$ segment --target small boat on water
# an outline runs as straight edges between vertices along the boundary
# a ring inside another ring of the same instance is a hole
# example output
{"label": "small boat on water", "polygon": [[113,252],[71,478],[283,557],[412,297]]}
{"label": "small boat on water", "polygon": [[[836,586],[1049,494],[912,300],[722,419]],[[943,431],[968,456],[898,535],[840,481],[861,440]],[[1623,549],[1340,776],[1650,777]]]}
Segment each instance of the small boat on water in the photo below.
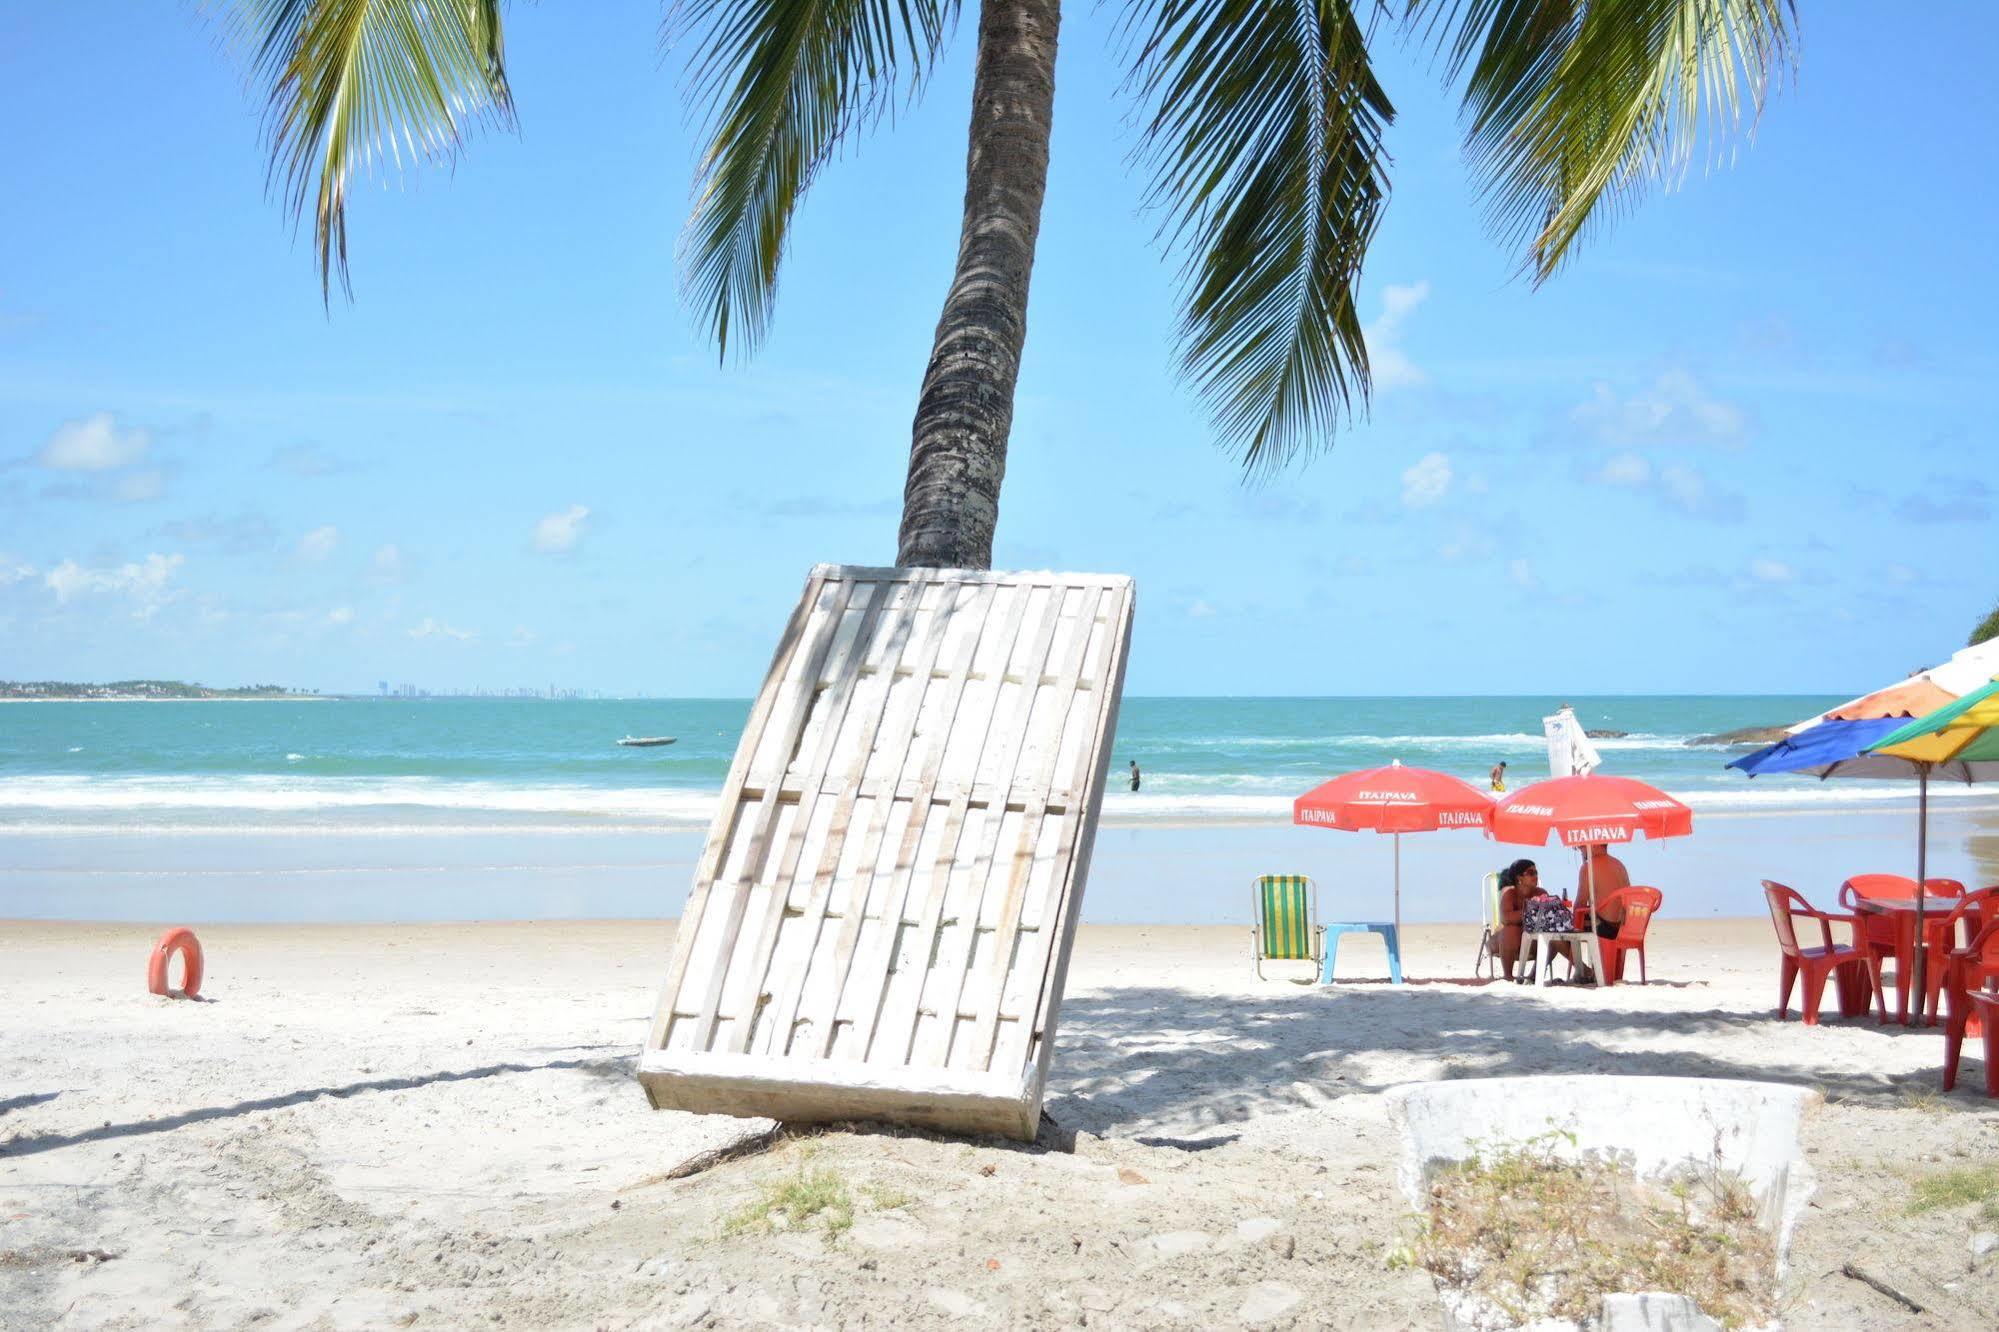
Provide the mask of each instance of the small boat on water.
{"label": "small boat on water", "polygon": [[628,735],[615,742],[620,746],[631,747],[652,747],[669,745],[675,742],[676,737],[636,737]]}

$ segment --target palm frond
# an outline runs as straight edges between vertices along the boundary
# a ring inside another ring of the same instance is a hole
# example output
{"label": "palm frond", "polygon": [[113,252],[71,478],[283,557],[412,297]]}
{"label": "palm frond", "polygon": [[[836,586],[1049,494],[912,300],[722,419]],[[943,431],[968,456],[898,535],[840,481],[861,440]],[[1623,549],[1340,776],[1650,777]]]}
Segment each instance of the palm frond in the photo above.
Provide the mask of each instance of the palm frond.
{"label": "palm frond", "polygon": [[346,210],[351,181],[386,162],[398,170],[417,161],[447,162],[454,158],[470,128],[485,122],[511,129],[515,112],[505,73],[499,0],[235,0],[225,28],[249,50],[253,79],[267,88],[265,123],[271,184],[295,219],[313,212],[315,253],[326,299],[336,268],[344,290],[349,289]]}
{"label": "palm frond", "polygon": [[704,132],[708,142],[696,172],[696,200],[681,247],[685,290],[726,356],[733,334],[743,349],[759,343],[769,327],[779,269],[795,211],[816,172],[847,136],[889,107],[899,75],[906,74],[912,96],[960,8],[960,0],[684,0],[670,27],[702,34],[688,71],[693,98],[711,108]]}
{"label": "palm frond", "polygon": [[1152,167],[1151,199],[1164,210],[1163,240],[1185,254],[1181,368],[1209,404],[1219,437],[1252,474],[1278,469],[1315,441],[1329,441],[1338,422],[1368,391],[1367,355],[1354,290],[1387,196],[1382,134],[1394,111],[1368,64],[1365,32],[1347,0],[1128,0],[1124,21],[1135,83],[1149,105],[1140,155]]}
{"label": "palm frond", "polygon": [[1717,159],[1742,119],[1759,115],[1771,86],[1794,61],[1794,0],[1411,0],[1409,18],[1447,51],[1453,78],[1470,71],[1464,96],[1467,152],[1482,182],[1488,225],[1509,246],[1523,249],[1523,266],[1538,284],[1556,272],[1577,244],[1637,201],[1648,187],[1678,184],[1705,133]]}

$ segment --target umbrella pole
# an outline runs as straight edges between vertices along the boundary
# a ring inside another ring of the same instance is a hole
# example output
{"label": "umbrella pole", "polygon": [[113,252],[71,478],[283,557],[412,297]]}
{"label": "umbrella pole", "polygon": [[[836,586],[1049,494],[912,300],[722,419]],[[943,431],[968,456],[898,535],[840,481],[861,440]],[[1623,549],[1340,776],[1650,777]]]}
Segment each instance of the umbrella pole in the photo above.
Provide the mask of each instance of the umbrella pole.
{"label": "umbrella pole", "polygon": [[[1595,933],[1596,919],[1596,896],[1594,880],[1594,857],[1586,844],[1583,853],[1585,857],[1589,904],[1589,921],[1591,932]],[[1601,985],[1603,980],[1599,976],[1596,983]],[[1600,947],[1596,952],[1600,963]]]}
{"label": "umbrella pole", "polygon": [[1394,848],[1394,920],[1397,939],[1399,944],[1400,930],[1400,832],[1393,834]]}
{"label": "umbrella pole", "polygon": [[1911,981],[1914,992],[1916,1015],[1919,1026],[1926,1008],[1926,985],[1927,955],[1925,921],[1927,837],[1927,790],[1931,764],[1923,763],[1918,766],[1919,784],[1918,872],[1916,880],[1915,945]]}

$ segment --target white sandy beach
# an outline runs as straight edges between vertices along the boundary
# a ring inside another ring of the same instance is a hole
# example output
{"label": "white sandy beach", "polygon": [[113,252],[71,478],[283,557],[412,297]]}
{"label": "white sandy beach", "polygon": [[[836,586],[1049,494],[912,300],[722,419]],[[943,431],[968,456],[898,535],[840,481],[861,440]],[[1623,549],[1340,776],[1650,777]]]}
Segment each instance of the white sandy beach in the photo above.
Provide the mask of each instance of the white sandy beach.
{"label": "white sandy beach", "polygon": [[[1999,1307],[1999,1252],[1974,1258],[1975,1208],[1908,1213],[1912,1175],[1999,1156],[1999,1105],[1978,1095],[1978,1063],[1954,1095],[1938,1097],[1939,1034],[1833,1020],[1815,1030],[1771,1020],[1776,970],[1767,921],[1666,919],[1654,926],[1651,986],[1533,991],[1504,985],[1354,983],[1329,990],[1252,977],[1241,928],[1086,927],[1080,936],[1047,1110],[1076,1140],[1072,1151],[874,1131],[812,1132],[675,1180],[674,1168],[761,1125],[649,1110],[631,1074],[672,931],[662,922],[206,927],[205,1002],[156,999],[143,988],[150,927],[37,921],[0,926],[0,1321],[10,1327],[752,1326],[1436,1327],[1441,1317],[1428,1277],[1387,1265],[1406,1212],[1393,1184],[1396,1136],[1378,1091],[1416,1079],[1569,1072],[1768,1077],[1820,1089],[1805,1143],[1820,1184],[1792,1245],[1788,1327],[1992,1327]],[[806,1156],[849,1181],[857,1210],[849,1232],[724,1233],[726,1218]],[[1460,977],[1468,970],[1476,927],[1420,926],[1407,941],[1412,977]],[[1848,1260],[1886,1277],[1928,1307],[1917,1316],[1839,1274]],[[1349,943],[1341,971],[1367,976],[1379,950]]]}

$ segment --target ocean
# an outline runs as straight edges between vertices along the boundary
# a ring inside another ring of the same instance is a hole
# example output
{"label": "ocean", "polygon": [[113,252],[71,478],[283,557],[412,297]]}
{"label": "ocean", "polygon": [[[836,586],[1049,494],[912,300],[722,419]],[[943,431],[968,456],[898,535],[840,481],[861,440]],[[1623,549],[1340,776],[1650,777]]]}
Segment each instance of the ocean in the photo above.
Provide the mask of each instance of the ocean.
{"label": "ocean", "polygon": [[[0,704],[0,917],[197,923],[670,917],[679,914],[749,704],[738,700],[361,699],[357,700]],[[1308,873],[1321,883],[1328,918],[1385,919],[1391,912],[1391,838],[1291,826],[1290,799],[1333,774],[1398,758],[1482,782],[1494,761],[1508,760],[1516,786],[1547,773],[1540,719],[1567,700],[1589,727],[1628,733],[1600,743],[1607,770],[1652,780],[1696,807],[1695,836],[1627,848],[1634,879],[1662,887],[1673,915],[1759,915],[1762,877],[1789,882],[1828,905],[1848,873],[1913,869],[1914,793],[1911,784],[1744,777],[1724,769],[1730,752],[1685,744],[1691,736],[1809,716],[1837,700],[1801,697],[1126,699],[1083,912],[1092,923],[1244,923],[1248,880],[1262,872]],[[1556,882],[1576,871],[1569,852],[1499,846],[1478,835],[1445,833],[1404,840],[1403,920],[1476,921],[1479,876],[1526,850]],[[1986,882],[1999,878],[1999,794],[1939,788],[1930,820],[1930,872]],[[671,747],[619,748],[625,735],[675,735]],[[1144,772],[1141,792],[1126,790],[1125,764],[1135,758]]]}
{"label": "ocean", "polygon": [[[738,700],[353,699],[334,700],[12,704],[0,706],[0,835],[68,832],[368,834],[493,830],[538,834],[704,829],[728,768],[748,703]],[[1129,698],[1122,709],[1104,818],[1109,825],[1288,822],[1291,799],[1334,773],[1399,760],[1456,774],[1482,787],[1491,764],[1506,759],[1515,786],[1548,773],[1540,718],[1568,701],[1587,727],[1627,733],[1599,741],[1606,771],[1643,778],[1704,810],[1861,808],[1913,800],[1911,784],[1745,777],[1724,767],[1736,751],[1688,745],[1690,738],[1740,727],[1789,722],[1835,704],[1836,698],[1623,696],[1596,698]],[[672,746],[623,749],[614,742],[623,735],[675,735]],[[1991,793],[1941,790],[1937,799],[1993,802]],[[1125,767],[1135,759],[1143,771],[1141,792],[1126,790]]]}

